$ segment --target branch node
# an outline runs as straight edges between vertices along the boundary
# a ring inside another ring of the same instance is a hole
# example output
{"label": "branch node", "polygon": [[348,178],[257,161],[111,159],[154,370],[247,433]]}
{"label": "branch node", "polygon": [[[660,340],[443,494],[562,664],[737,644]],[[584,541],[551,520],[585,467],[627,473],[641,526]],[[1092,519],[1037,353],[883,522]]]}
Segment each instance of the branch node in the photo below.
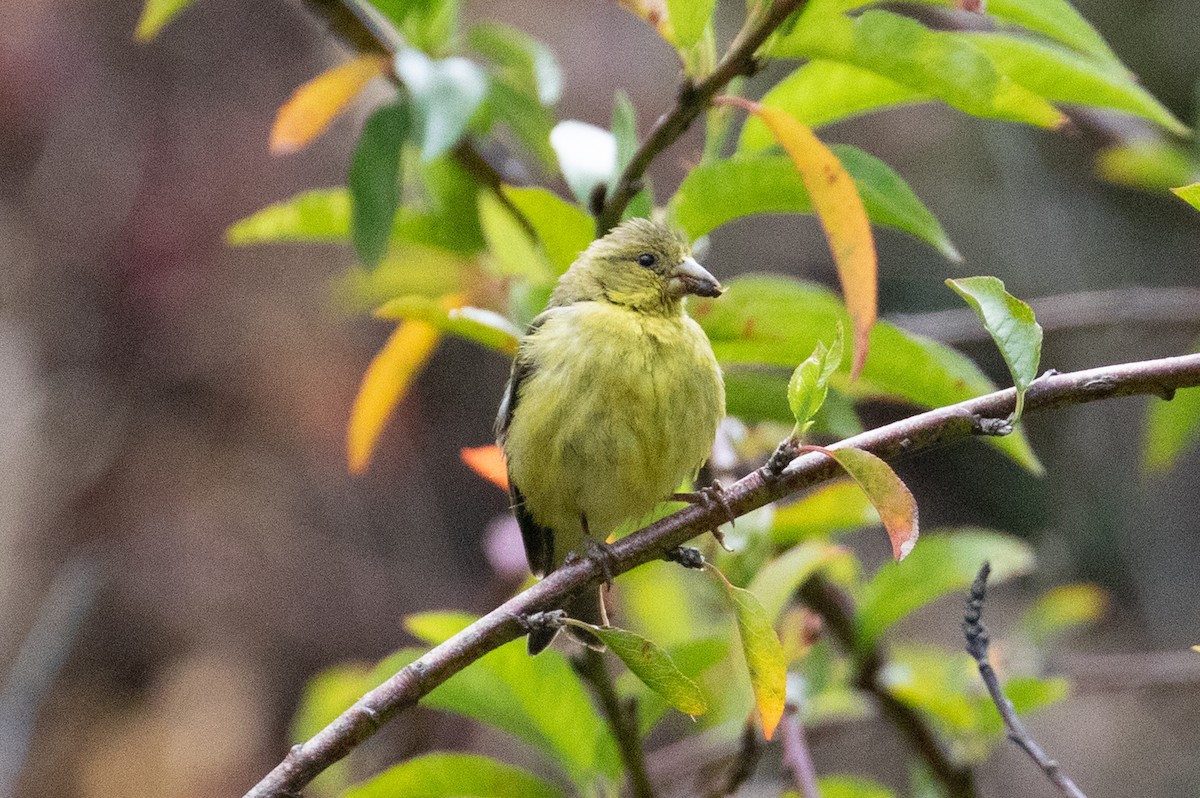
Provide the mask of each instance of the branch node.
{"label": "branch node", "polygon": [[696,101],[697,95],[697,88],[695,82],[689,77],[685,77],[679,87],[677,94],[677,103],[680,105],[691,105]]}
{"label": "branch node", "polygon": [[705,568],[705,559],[700,550],[694,547],[686,546],[679,546],[666,551],[663,556],[664,560],[677,563],[685,568],[699,570]]}
{"label": "branch node", "polygon": [[525,632],[531,632],[560,629],[564,624],[566,617],[566,611],[559,609],[536,612],[525,615],[516,616],[516,621]]}
{"label": "branch node", "polygon": [[359,707],[360,712],[370,723],[374,730],[378,730],[383,725],[383,719],[380,713],[371,707],[363,705]]}
{"label": "branch node", "polygon": [[1013,427],[1011,419],[1005,418],[995,418],[972,415],[971,420],[971,430],[973,434],[985,436],[998,437],[1007,436],[1013,432]]}
{"label": "branch node", "polygon": [[789,437],[779,444],[764,466],[766,476],[774,478],[779,477],[790,462],[796,458],[798,454],[797,447],[798,443],[795,438]]}
{"label": "branch node", "polygon": [[1176,389],[1171,387],[1159,386],[1157,393],[1158,396],[1165,401],[1172,401],[1175,397],[1176,393]]}

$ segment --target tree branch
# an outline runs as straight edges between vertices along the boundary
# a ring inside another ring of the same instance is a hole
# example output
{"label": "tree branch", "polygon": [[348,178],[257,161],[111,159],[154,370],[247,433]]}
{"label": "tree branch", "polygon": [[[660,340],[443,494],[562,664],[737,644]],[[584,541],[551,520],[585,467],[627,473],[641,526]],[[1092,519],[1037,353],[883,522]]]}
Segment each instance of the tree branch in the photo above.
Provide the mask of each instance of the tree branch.
{"label": "tree branch", "polygon": [[572,659],[572,666],[584,681],[590,685],[598,700],[616,740],[635,798],[654,798],[654,791],[647,772],[644,753],[636,720],[636,705],[624,706],[617,694],[603,654],[590,648],[585,648],[582,654]]}
{"label": "tree branch", "polygon": [[882,681],[881,674],[886,660],[879,645],[863,645],[855,628],[854,613],[848,595],[818,574],[810,579],[800,589],[801,600],[821,617],[827,628],[853,662],[854,672],[852,681],[859,689],[872,695],[884,716],[905,739],[926,765],[951,798],[975,798],[977,792],[972,771],[956,763],[945,749],[935,732],[917,711],[897,698]]}
{"label": "tree branch", "polygon": [[804,5],[807,0],[775,0],[775,2],[758,4],[759,11],[749,17],[712,73],[695,85],[687,78],[681,87],[674,107],[656,121],[645,141],[640,145],[608,194],[596,220],[597,237],[602,236],[618,224],[627,205],[641,189],[644,173],[656,156],[675,142],[708,107],[712,99],[737,77],[751,75],[756,71],[755,52],[789,15]]}
{"label": "tree branch", "polygon": [[1003,692],[988,656],[989,640],[986,630],[981,621],[982,611],[986,593],[986,582],[990,572],[990,563],[984,562],[971,588],[963,625],[967,651],[975,660],[980,674],[996,707],[1002,718],[1010,740],[1022,748],[1042,770],[1050,781],[1068,798],[1087,798],[1054,759],[1047,756],[1020,720],[1012,703]]}
{"label": "tree branch", "polygon": [[[433,649],[370,692],[309,741],[293,747],[283,762],[247,793],[247,798],[294,795],[318,774],[376,732],[382,724],[479,658],[524,633],[521,619],[531,613],[562,607],[570,596],[587,587],[597,586],[605,577],[603,565],[595,559],[583,559],[564,566]],[[1121,396],[1153,394],[1169,398],[1177,388],[1200,386],[1200,354],[1111,366],[1039,378],[1026,394],[1025,414]],[[978,433],[985,419],[1006,419],[1014,410],[1015,392],[1012,388],[928,412],[843,440],[829,448],[862,448],[888,460]],[[691,505],[610,545],[608,565],[615,576],[651,561],[728,520],[724,506]],[[795,458],[777,477],[760,468],[725,490],[728,506],[737,517],[835,476],[838,466],[825,455],[814,453]]]}

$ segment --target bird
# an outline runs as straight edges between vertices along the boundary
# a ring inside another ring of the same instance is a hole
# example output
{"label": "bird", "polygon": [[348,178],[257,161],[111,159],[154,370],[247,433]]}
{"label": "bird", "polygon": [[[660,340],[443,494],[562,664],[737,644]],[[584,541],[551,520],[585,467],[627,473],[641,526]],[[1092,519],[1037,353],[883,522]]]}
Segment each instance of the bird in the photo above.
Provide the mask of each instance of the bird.
{"label": "bird", "polygon": [[[725,409],[724,381],[710,342],[700,325],[684,311],[688,295],[716,298],[724,291],[718,280],[695,260],[686,239],[664,224],[636,217],[620,224],[588,246],[560,277],[543,312],[534,318],[520,342],[496,421],[497,441],[506,457],[510,497],[531,571],[541,577],[577,557],[608,554],[601,542],[624,521],[644,517],[688,480],[695,478],[708,457]],[[565,609],[569,617],[603,626],[608,624],[600,588],[574,599]],[[528,639],[529,654],[537,654],[554,640],[556,629],[532,627]],[[568,626],[572,635],[593,648],[603,648],[595,636]]]}

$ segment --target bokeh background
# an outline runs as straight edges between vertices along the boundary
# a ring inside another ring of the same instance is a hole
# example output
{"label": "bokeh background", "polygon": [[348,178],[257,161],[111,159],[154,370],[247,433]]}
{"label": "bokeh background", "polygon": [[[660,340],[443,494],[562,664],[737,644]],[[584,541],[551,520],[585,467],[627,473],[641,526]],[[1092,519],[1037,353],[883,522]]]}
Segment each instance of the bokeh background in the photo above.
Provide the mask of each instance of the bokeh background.
{"label": "bokeh background", "polygon": [[[354,261],[349,246],[226,248],[222,232],[232,221],[302,190],[341,183],[365,104],[298,156],[269,158],[265,142],[275,111],[297,86],[346,55],[319,22],[294,0],[200,0],[146,46],[131,38],[141,3],[88,0],[0,1],[0,797],[238,796],[286,752],[288,720],[306,678],[330,662],[375,659],[407,642],[401,618],[423,608],[486,610],[514,586],[492,575],[482,540],[506,499],[460,464],[459,448],[487,443],[508,364],[467,344],[446,340],[391,424],[368,473],[352,479],[345,468],[343,431],[358,379],[390,328],[337,309],[330,283]],[[1131,398],[1030,418],[1027,430],[1049,473],[1034,480],[979,444],[969,443],[913,458],[900,469],[918,493],[925,525],[978,522],[1033,540],[1041,558],[1037,574],[998,592],[995,604],[1015,607],[1049,585],[1083,578],[1101,584],[1112,596],[1107,618],[1057,659],[1057,667],[1077,682],[1073,698],[1033,718],[1033,729],[1094,797],[1200,795],[1200,656],[1186,650],[1200,638],[1200,452],[1165,477],[1145,478],[1138,466],[1146,401]],[[894,166],[933,210],[967,258],[956,266],[901,234],[879,232],[883,311],[910,315],[957,305],[941,282],[948,276],[996,274],[1025,299],[1104,289],[1199,287],[1200,217],[1178,200],[1109,185],[1095,176],[1093,140],[974,120],[940,108],[901,109],[828,129],[826,138],[859,144]],[[607,125],[615,88],[627,90],[645,123],[670,106],[677,78],[676,58],[649,28],[608,0],[466,2],[466,18],[508,21],[545,40],[561,58],[566,83],[560,116]],[[1079,7],[1150,90],[1184,120],[1196,118],[1200,19],[1194,0],[1078,0]],[[1163,317],[1156,293],[1140,307],[1123,303],[1048,332],[1043,365],[1063,370],[1185,352],[1200,333],[1200,306]],[[717,231],[705,264],[720,277],[763,268],[833,282],[827,250],[813,219],[744,220]],[[463,725],[418,712],[394,723],[377,745],[385,762],[428,745],[470,746]],[[987,795],[1053,795],[1018,753],[1002,750],[982,771]],[[862,769],[862,746],[888,746],[887,730],[863,727],[818,737],[818,768]],[[659,159],[653,175],[660,192],[676,184],[699,142],[690,136]],[[1001,383],[1005,368],[986,342],[960,342]],[[956,340],[962,334],[925,316],[906,318],[923,332]],[[959,608],[948,606],[934,634],[953,640]]]}

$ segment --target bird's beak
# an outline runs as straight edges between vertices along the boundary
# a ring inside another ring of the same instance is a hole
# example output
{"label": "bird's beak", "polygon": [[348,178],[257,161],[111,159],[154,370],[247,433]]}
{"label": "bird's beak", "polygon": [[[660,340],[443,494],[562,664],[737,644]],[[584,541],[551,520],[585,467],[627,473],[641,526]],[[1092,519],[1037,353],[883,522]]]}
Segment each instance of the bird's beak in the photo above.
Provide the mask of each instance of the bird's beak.
{"label": "bird's beak", "polygon": [[715,277],[705,269],[691,257],[687,257],[669,274],[668,289],[677,296],[691,294],[706,297],[719,297],[724,290]]}

